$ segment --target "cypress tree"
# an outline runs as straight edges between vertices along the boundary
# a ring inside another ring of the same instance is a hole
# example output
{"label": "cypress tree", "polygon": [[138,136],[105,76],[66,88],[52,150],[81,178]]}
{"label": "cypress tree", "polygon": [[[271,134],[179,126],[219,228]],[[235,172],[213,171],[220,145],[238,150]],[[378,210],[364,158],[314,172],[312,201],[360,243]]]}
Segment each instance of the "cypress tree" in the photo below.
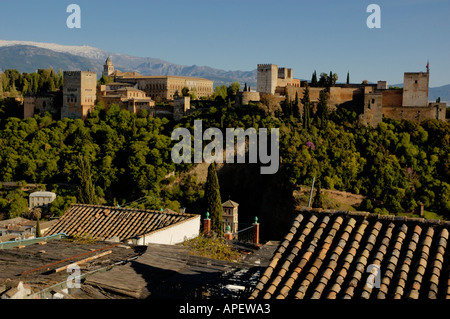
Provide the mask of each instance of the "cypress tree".
{"label": "cypress tree", "polygon": [[283,104],[282,110],[285,117],[289,117],[292,114],[291,109],[291,105],[290,98],[288,94],[286,94],[286,96],[285,100]]}
{"label": "cypress tree", "polygon": [[40,222],[39,218],[37,218],[36,229],[35,237],[37,238],[42,237],[40,226]]}
{"label": "cypress tree", "polygon": [[214,162],[212,162],[208,168],[208,172],[207,179],[205,185],[205,191],[204,195],[206,210],[210,213],[211,223],[211,230],[215,232],[220,236],[224,235],[223,234],[223,218],[222,220],[223,211],[220,193],[220,188]]}
{"label": "cypress tree", "polygon": [[86,204],[97,204],[97,198],[92,180],[92,176],[90,166],[90,162],[88,158],[80,154],[78,158],[79,170],[79,177],[80,181],[79,190],[79,199],[81,203]]}
{"label": "cypress tree", "polygon": [[299,103],[299,101],[298,92],[296,92],[294,105],[293,108],[293,116],[298,119],[300,118]]}
{"label": "cypress tree", "polygon": [[323,208],[323,202],[321,192],[321,183],[319,178],[316,184],[316,193],[313,202],[312,206],[315,208]]}
{"label": "cypress tree", "polygon": [[304,108],[303,117],[303,128],[305,129],[309,129],[310,127],[310,105],[309,88],[310,87],[306,86],[303,97],[301,100],[302,103]]}
{"label": "cypress tree", "polygon": [[318,86],[318,82],[317,77],[316,70],[315,70],[312,76],[311,85],[312,87],[316,87]]}
{"label": "cypress tree", "polygon": [[328,106],[328,97],[325,89],[320,92],[319,101],[317,107],[316,118],[320,123],[320,127],[323,128],[325,127],[326,121],[328,118],[329,113]]}
{"label": "cypress tree", "polygon": [[347,74],[346,84],[349,85],[350,83],[349,71]]}

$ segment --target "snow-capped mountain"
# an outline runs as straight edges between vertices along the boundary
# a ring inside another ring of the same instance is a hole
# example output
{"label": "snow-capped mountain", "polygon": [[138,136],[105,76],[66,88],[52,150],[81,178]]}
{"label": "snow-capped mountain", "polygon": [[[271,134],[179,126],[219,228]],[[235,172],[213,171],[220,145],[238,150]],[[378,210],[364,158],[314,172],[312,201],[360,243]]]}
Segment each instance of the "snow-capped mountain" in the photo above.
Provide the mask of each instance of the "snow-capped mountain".
{"label": "snow-capped mountain", "polygon": [[252,86],[256,86],[256,70],[250,71],[227,71],[205,66],[185,66],[172,63],[156,58],[146,57],[139,57],[109,52],[94,47],[86,46],[75,46],[27,41],[14,41],[0,40],[0,70],[11,69],[16,69],[22,72],[35,72],[37,69],[53,67],[56,71],[60,68],[63,70],[87,70],[96,71],[100,77],[103,67],[106,57],[110,56],[116,68],[122,71],[134,71],[144,75],[167,75],[200,77],[209,79],[214,81],[215,86],[224,84],[227,85],[235,81],[239,81],[243,85],[245,83]]}
{"label": "snow-capped mountain", "polygon": [[65,53],[71,54],[88,58],[95,59],[103,59],[107,57],[108,53],[100,49],[84,45],[82,46],[77,46],[63,45],[51,43],[45,43],[29,41],[16,41],[0,40],[0,47],[8,47],[20,45],[23,46],[31,46],[51,50],[56,52]]}

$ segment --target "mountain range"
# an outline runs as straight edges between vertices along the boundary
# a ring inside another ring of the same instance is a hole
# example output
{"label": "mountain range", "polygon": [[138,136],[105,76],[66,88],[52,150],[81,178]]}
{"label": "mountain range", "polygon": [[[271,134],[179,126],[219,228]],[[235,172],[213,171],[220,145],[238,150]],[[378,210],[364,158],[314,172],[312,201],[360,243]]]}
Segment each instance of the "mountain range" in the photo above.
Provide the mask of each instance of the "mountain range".
{"label": "mountain range", "polygon": [[[138,72],[143,75],[166,75],[200,77],[212,80],[215,86],[228,85],[236,80],[242,84],[246,83],[252,87],[256,88],[257,73],[256,69],[251,71],[227,71],[206,66],[188,66],[171,63],[161,59],[149,57],[139,57],[115,53],[88,46],[71,46],[49,43],[25,41],[12,41],[0,40],[0,70],[11,69],[16,69],[22,72],[34,72],[38,69],[51,67],[55,70],[89,70],[97,72],[100,77],[106,58],[110,56],[116,68],[122,71]],[[429,89],[429,100],[434,101],[439,97],[450,105],[450,84]],[[401,83],[394,86],[402,86]]]}
{"label": "mountain range", "polygon": [[198,65],[186,66],[172,63],[156,58],[148,57],[146,58],[108,52],[100,49],[88,46],[68,46],[56,44],[25,41],[10,41],[0,40],[0,69],[17,69],[21,72],[35,72],[37,69],[53,67],[56,71],[60,68],[63,70],[89,70],[94,71],[101,75],[105,61],[109,55],[110,56],[116,69],[126,72],[137,72],[143,75],[168,75],[198,77],[206,78],[214,81],[215,86],[224,84],[228,85],[234,81],[238,81],[243,84],[246,83],[251,86],[256,86],[256,78],[257,74],[256,70],[250,71],[228,71],[217,69],[207,66],[196,66]]}

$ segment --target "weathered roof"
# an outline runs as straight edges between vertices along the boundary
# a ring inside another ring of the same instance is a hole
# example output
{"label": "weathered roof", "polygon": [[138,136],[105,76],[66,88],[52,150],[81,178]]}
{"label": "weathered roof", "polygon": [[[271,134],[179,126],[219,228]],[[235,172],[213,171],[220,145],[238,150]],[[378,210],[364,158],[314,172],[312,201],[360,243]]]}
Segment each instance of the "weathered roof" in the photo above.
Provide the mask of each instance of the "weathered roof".
{"label": "weathered roof", "polygon": [[96,242],[79,242],[66,239],[54,240],[46,240],[42,237],[42,242],[18,248],[8,249],[1,250],[0,267],[0,285],[5,284],[14,286],[20,281],[31,284],[33,289],[33,293],[67,280],[68,272],[66,271],[55,272],[55,269],[107,252],[110,253],[103,257],[92,260],[81,265],[81,274],[85,274],[94,270],[103,268],[139,255],[137,251],[124,244],[98,241]]}
{"label": "weathered roof", "polygon": [[123,87],[132,86],[132,84],[123,82],[109,82],[111,83],[106,83],[103,85],[108,86],[121,86]]}
{"label": "weathered roof", "polygon": [[350,212],[302,210],[293,222],[289,231],[275,252],[270,263],[253,292],[251,298],[304,299],[348,299],[352,298],[373,299],[423,299],[450,298],[449,255],[448,242],[450,223],[443,221],[371,214],[363,212]]}
{"label": "weathered roof", "polygon": [[224,207],[231,208],[238,207],[239,205],[239,204],[231,200],[228,200],[221,205]]}
{"label": "weathered roof", "polygon": [[14,225],[21,225],[30,222],[30,221],[31,220],[20,217],[14,217],[16,218],[8,219],[0,221],[0,228]]}
{"label": "weathered roof", "polygon": [[140,209],[77,204],[75,204],[60,219],[58,223],[49,230],[45,235],[50,235],[58,233],[64,233],[68,235],[89,235],[96,239],[103,240],[107,240],[115,236],[122,240],[144,235],[148,234],[190,219],[198,216],[193,214],[169,213]]}
{"label": "weathered roof", "polygon": [[120,87],[122,88],[115,90],[119,92],[126,91],[135,91],[144,93],[143,91],[136,88],[132,86],[123,86],[125,87]]}
{"label": "weathered roof", "polygon": [[52,192],[42,191],[37,191],[39,192],[34,192],[29,195],[31,197],[55,197],[56,195],[56,194]]}
{"label": "weathered roof", "polygon": [[[250,291],[256,284],[261,271],[268,263],[263,254],[259,255],[260,250],[246,256],[254,257],[237,262],[225,261],[192,255],[187,246],[173,245],[149,244],[146,252],[131,262],[115,267],[109,271],[95,274],[87,278],[81,290],[89,286],[99,288],[103,291],[107,291],[131,298],[146,298],[150,296],[154,298],[181,298],[185,299],[202,298],[206,295],[210,298],[225,298],[236,297],[236,292],[229,291],[229,285],[234,285],[245,288],[245,292],[241,291],[241,296],[248,297]],[[271,250],[270,246],[264,249]]]}

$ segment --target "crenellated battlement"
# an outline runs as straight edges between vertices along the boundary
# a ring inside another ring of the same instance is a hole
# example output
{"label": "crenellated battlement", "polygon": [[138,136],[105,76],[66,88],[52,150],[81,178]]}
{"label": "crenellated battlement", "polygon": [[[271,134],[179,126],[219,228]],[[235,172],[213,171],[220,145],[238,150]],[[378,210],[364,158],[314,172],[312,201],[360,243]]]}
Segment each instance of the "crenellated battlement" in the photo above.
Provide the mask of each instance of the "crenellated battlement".
{"label": "crenellated battlement", "polygon": [[259,70],[259,68],[269,68],[274,67],[272,66],[278,67],[277,65],[271,64],[259,64],[257,65]]}

